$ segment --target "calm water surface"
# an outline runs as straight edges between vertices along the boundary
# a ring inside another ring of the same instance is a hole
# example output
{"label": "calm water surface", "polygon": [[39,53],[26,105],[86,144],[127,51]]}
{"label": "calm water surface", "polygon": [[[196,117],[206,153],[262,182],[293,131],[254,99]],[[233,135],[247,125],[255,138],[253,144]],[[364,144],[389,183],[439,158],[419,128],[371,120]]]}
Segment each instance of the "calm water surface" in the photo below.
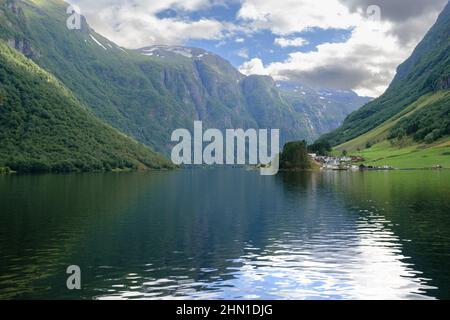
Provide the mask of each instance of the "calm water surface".
{"label": "calm water surface", "polygon": [[[341,299],[450,299],[450,171],[377,172],[281,173],[274,177],[262,177],[256,172],[229,169],[119,174],[52,175],[32,176],[0,176],[0,298],[165,299]],[[66,267],[75,264],[82,269],[82,290],[74,292],[66,289]]]}

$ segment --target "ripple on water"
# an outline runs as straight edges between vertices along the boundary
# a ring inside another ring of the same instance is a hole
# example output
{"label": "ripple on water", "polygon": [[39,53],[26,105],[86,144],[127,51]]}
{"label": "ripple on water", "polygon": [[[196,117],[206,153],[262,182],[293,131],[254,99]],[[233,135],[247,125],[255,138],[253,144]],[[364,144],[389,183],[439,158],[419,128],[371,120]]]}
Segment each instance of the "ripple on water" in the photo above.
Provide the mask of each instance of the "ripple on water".
{"label": "ripple on water", "polygon": [[[413,269],[414,265],[407,263],[408,257],[402,255],[402,245],[400,239],[385,225],[390,222],[371,213],[371,217],[363,216],[351,234],[338,231],[328,234],[315,234],[308,238],[296,239],[295,234],[289,233],[291,240],[273,238],[264,248],[246,245],[241,256],[231,259],[224,259],[226,269],[210,268],[174,268],[171,272],[185,272],[189,270],[188,275],[174,275],[164,278],[146,279],[135,273],[129,273],[124,280],[138,279],[142,282],[140,286],[110,286],[116,290],[112,295],[110,290],[98,298],[115,298],[131,299],[135,298],[154,299],[182,298],[201,299],[394,299],[417,298],[421,299],[432,298],[424,292],[434,288],[426,283],[430,280],[419,276],[421,272]],[[198,278],[201,273],[203,279]]]}

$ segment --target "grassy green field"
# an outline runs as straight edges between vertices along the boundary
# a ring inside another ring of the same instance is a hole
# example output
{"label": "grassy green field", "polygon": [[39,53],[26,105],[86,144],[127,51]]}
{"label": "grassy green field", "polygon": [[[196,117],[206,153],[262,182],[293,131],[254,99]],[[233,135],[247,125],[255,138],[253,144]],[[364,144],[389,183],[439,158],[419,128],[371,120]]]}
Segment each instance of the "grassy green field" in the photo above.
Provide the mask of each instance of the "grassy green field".
{"label": "grassy green field", "polygon": [[367,160],[363,163],[367,165],[382,166],[387,165],[401,169],[414,169],[431,168],[438,165],[442,166],[444,168],[450,168],[450,140],[440,142],[431,146],[413,145],[401,148],[391,145],[389,141],[387,141],[377,144],[370,148],[355,153],[362,156]]}

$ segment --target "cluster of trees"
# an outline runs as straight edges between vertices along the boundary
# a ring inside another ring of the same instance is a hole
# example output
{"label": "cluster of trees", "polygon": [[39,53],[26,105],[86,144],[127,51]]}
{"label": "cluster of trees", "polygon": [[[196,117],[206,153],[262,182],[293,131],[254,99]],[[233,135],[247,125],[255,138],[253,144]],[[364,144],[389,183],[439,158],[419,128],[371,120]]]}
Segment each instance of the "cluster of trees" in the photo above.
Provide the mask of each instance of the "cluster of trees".
{"label": "cluster of trees", "polygon": [[298,141],[296,142],[292,142],[288,143],[284,146],[283,151],[280,157],[280,170],[304,170],[311,169],[312,165],[308,155],[307,147],[307,143],[304,141]]}
{"label": "cluster of trees", "polygon": [[329,155],[332,150],[332,146],[331,145],[328,141],[324,140],[319,140],[314,143],[308,146],[307,149],[309,153],[314,153],[322,156],[326,156]]}
{"label": "cluster of trees", "polygon": [[405,137],[412,137],[417,142],[423,142],[430,144],[446,136],[450,135],[450,94],[446,94],[444,98],[439,100],[424,108],[416,112],[412,115],[400,121],[392,130],[388,139],[401,139]]}

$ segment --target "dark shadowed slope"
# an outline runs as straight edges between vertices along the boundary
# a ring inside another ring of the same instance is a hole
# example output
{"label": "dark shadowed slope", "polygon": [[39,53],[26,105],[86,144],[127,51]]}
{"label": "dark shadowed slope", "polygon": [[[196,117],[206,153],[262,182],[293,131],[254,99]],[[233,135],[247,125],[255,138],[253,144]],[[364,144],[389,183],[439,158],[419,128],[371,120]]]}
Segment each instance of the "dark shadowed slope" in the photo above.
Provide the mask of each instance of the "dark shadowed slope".
{"label": "dark shadowed slope", "polygon": [[0,40],[0,167],[8,167],[15,171],[24,172],[65,172],[122,169],[171,168],[169,161],[99,120],[84,106],[61,83],[30,60]]}

